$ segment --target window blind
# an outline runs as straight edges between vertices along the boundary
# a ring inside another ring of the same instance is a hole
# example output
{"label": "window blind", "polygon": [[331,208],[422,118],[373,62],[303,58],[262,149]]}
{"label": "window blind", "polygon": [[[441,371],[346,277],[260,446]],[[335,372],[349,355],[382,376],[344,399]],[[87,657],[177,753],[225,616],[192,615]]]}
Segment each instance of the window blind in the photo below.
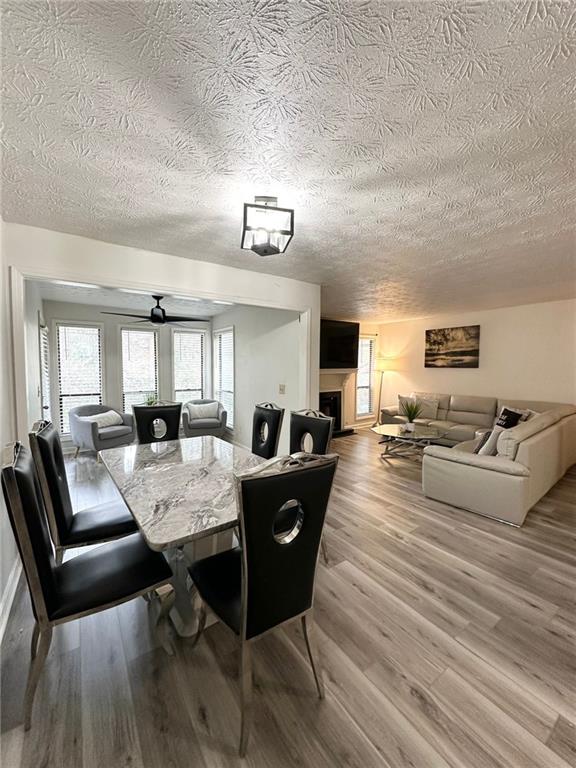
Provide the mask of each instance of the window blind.
{"label": "window blind", "polygon": [[48,420],[52,420],[51,413],[50,380],[50,359],[49,332],[47,326],[40,326],[39,330],[40,352],[41,405],[42,409],[42,418]]}
{"label": "window blind", "polygon": [[186,402],[193,399],[200,399],[204,398],[205,340],[205,333],[200,331],[175,331],[173,333],[173,365],[174,387],[174,400],[180,402]]}
{"label": "window blind", "polygon": [[144,403],[150,397],[158,398],[158,370],[157,347],[157,335],[155,331],[145,330],[122,329],[122,385],[123,409],[126,413],[136,404]]}
{"label": "window blind", "polygon": [[230,427],[234,427],[234,338],[233,329],[223,329],[214,333],[213,367],[214,371],[214,398],[222,403],[227,413],[227,422]]}
{"label": "window blind", "polygon": [[359,342],[358,369],[356,379],[356,416],[363,416],[372,415],[374,406],[373,401],[373,378],[374,366],[375,342],[374,338],[360,337]]}
{"label": "window blind", "polygon": [[69,409],[82,405],[102,404],[102,363],[101,332],[99,327],[62,325],[58,324],[57,353],[60,428],[62,433],[69,434]]}

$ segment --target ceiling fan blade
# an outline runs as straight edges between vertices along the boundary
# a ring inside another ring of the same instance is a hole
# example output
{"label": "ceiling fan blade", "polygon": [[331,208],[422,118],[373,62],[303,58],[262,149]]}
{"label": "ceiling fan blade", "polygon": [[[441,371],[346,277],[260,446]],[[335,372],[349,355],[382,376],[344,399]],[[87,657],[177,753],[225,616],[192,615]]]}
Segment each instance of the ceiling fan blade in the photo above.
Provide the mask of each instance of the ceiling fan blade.
{"label": "ceiling fan blade", "polygon": [[171,323],[182,322],[207,322],[206,318],[191,317],[175,316],[165,315],[165,322]]}
{"label": "ceiling fan blade", "polygon": [[127,313],[109,312],[104,311],[100,313],[103,314],[113,315],[127,317],[136,318],[145,320],[149,320],[149,316],[139,315]]}

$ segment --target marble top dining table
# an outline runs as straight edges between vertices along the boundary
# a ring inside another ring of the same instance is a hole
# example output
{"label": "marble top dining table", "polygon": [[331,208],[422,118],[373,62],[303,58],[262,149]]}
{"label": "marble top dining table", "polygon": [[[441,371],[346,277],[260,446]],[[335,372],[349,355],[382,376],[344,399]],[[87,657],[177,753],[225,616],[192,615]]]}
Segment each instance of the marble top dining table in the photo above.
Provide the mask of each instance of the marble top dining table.
{"label": "marble top dining table", "polygon": [[213,436],[202,436],[145,444],[135,444],[128,446],[102,450],[100,454],[103,462],[125,501],[149,547],[157,551],[181,547],[190,542],[234,527],[238,520],[234,475],[255,467],[265,460],[245,449]]}

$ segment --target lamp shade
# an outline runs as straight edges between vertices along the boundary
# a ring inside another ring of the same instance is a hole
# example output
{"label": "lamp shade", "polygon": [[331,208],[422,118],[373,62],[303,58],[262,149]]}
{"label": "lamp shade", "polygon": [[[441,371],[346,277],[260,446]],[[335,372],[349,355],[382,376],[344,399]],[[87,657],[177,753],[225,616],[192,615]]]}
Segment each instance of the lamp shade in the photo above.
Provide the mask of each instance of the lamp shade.
{"label": "lamp shade", "polygon": [[284,253],[294,233],[294,209],[280,208],[276,206],[277,199],[256,197],[253,204],[244,203],[243,229],[241,247],[253,251],[261,256],[266,256]]}
{"label": "lamp shade", "polygon": [[375,371],[382,373],[395,370],[395,358],[377,357],[375,361]]}

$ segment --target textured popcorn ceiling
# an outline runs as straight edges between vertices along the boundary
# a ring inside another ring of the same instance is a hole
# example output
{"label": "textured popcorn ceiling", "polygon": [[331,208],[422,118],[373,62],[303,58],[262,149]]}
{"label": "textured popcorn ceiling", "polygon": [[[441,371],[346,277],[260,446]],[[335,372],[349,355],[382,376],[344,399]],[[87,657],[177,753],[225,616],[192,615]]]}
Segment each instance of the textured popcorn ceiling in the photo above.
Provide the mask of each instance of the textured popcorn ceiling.
{"label": "textured popcorn ceiling", "polygon": [[[575,175],[576,3],[547,0],[400,2],[347,0],[201,0],[195,2],[3,2],[3,213],[6,219],[158,251],[323,283],[324,313],[336,317],[387,319],[568,297],[575,294]],[[263,259],[239,248],[242,202],[257,194],[273,194],[296,211],[296,235],[285,256]]]}

